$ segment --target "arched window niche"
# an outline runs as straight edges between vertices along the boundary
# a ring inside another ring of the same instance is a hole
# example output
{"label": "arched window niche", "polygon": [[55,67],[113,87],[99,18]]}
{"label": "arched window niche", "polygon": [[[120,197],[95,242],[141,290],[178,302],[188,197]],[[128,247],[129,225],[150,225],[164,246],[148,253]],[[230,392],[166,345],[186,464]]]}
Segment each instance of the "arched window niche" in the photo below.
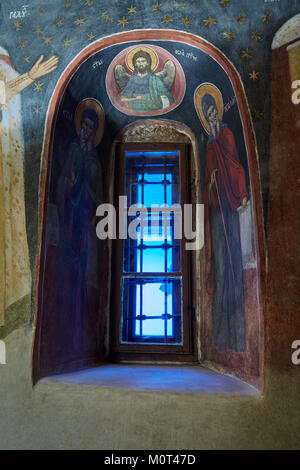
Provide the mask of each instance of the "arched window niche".
{"label": "arched window niche", "polygon": [[[99,241],[96,236],[96,207],[101,203],[112,203],[115,194],[116,150],[121,143],[186,144],[189,168],[185,184],[189,185],[192,203],[205,204],[205,246],[190,255],[192,328],[194,362],[236,376],[261,389],[263,384],[264,329],[262,308],[265,274],[264,232],[256,146],[249,109],[241,80],[235,68],[217,48],[201,38],[181,31],[165,30],[137,30],[105,37],[90,45],[77,55],[62,74],[50,102],[45,126],[40,191],[40,246],[37,267],[35,337],[33,356],[33,383],[43,377],[99,364],[109,360],[111,344],[111,297],[121,295],[120,290],[111,284],[112,242]],[[147,61],[148,71],[140,69],[140,74],[148,79],[137,85],[138,66],[134,66],[139,56]]]}

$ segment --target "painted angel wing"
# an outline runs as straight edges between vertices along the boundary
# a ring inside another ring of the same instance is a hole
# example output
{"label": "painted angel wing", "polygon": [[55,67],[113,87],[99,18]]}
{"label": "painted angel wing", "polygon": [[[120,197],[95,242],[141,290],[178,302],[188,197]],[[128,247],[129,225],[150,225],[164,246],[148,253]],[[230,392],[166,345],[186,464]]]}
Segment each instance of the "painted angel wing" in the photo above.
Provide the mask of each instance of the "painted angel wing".
{"label": "painted angel wing", "polygon": [[114,76],[117,83],[121,90],[123,90],[127,84],[130,77],[130,75],[126,72],[125,68],[121,65],[116,65],[115,69],[114,70]]}
{"label": "painted angel wing", "polygon": [[171,90],[174,83],[176,72],[176,68],[174,62],[171,60],[167,60],[161,72],[156,73],[155,75],[162,79],[164,83],[169,90]]}

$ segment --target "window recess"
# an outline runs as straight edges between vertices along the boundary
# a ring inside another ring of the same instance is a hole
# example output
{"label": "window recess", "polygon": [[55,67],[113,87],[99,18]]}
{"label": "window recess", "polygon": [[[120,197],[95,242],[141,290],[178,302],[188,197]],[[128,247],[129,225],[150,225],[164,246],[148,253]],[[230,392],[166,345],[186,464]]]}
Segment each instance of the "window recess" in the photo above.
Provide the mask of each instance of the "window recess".
{"label": "window recess", "polygon": [[[126,196],[126,215],[127,235],[123,240],[118,239],[114,241],[113,277],[111,310],[112,334],[112,359],[152,360],[183,360],[190,361],[194,359],[193,352],[190,280],[190,252],[185,250],[185,239],[178,239],[179,227],[183,235],[183,204],[188,203],[187,162],[187,149],[185,144],[176,144],[145,146],[137,145],[122,145],[118,148],[115,199],[117,208],[119,196]],[[182,220],[177,217],[182,212]]]}

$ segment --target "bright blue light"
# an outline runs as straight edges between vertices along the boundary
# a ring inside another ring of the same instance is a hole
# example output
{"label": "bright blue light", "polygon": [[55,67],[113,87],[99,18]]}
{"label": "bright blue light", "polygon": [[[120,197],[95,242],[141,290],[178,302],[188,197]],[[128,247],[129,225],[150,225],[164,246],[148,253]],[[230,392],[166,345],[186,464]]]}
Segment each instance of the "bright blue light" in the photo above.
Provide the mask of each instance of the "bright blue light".
{"label": "bright blue light", "polygon": [[[137,286],[136,305],[137,316],[140,311],[140,302],[141,288],[143,298],[142,307],[143,315],[150,316],[158,316],[165,313],[165,283],[157,282],[159,283],[149,283],[142,286]],[[165,332],[165,323],[164,319],[152,319],[143,321],[143,336],[164,336]],[[167,322],[167,336],[173,336],[173,322],[170,318]],[[168,292],[167,299],[167,313],[172,313],[172,296]],[[135,334],[139,336],[140,334],[140,320],[135,320]]]}
{"label": "bright blue light", "polygon": [[175,156],[179,156],[179,152],[177,151],[168,151],[164,152],[127,152],[125,153],[126,157],[140,157],[144,156],[149,157],[156,157]]}
{"label": "bright blue light", "polygon": [[[180,326],[181,302],[181,282],[178,278],[172,280],[164,278],[164,272],[180,272],[180,244],[174,241],[172,224],[175,218],[168,213],[166,222],[163,213],[159,212],[148,217],[148,225],[137,229],[138,236],[136,242],[126,242],[124,246],[124,271],[130,273],[160,273],[155,277],[151,279],[147,276],[126,281],[124,285],[126,301],[123,305],[124,324],[127,331],[124,336],[124,340],[134,335],[133,341],[146,341],[151,342],[152,338],[159,342],[176,340],[181,341],[178,332]],[[159,152],[126,152],[126,190],[131,204],[145,205],[148,209],[152,206],[171,206],[180,202],[179,177],[179,151]],[[172,315],[174,318],[165,318],[166,314]],[[178,300],[175,306],[174,298]],[[143,315],[139,319],[134,318]],[[128,222],[132,221],[129,216]]]}

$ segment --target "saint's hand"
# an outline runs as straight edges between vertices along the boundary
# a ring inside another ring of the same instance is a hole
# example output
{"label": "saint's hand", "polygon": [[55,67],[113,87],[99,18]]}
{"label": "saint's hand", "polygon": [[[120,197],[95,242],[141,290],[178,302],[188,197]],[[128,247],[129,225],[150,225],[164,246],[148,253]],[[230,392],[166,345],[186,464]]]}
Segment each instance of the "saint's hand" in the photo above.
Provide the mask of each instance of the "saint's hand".
{"label": "saint's hand", "polygon": [[46,61],[42,62],[44,57],[42,54],[40,57],[30,70],[28,74],[31,79],[35,80],[52,72],[56,69],[58,61],[58,59],[56,56],[52,56],[51,58]]}

